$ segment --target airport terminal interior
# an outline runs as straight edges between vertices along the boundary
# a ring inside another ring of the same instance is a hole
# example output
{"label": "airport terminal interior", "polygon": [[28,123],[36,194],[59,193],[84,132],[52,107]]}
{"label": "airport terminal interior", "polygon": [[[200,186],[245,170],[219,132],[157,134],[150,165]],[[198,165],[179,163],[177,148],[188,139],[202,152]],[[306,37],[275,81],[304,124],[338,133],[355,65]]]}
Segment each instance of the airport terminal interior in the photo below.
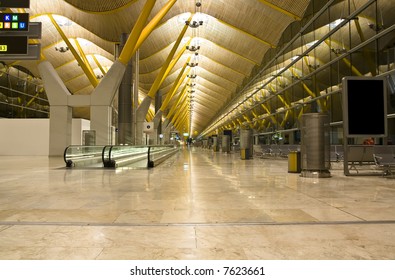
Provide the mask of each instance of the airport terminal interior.
{"label": "airport terminal interior", "polygon": [[395,37],[395,3],[391,0],[32,0],[12,1],[2,0],[0,4],[0,260],[393,260],[395,256]]}

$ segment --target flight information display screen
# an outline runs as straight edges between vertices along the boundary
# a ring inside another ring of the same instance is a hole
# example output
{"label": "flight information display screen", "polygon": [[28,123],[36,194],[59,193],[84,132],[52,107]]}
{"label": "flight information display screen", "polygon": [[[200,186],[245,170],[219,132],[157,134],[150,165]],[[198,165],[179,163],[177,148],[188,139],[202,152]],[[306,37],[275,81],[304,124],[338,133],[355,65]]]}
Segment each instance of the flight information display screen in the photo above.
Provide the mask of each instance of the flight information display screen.
{"label": "flight information display screen", "polygon": [[30,0],[0,0],[0,8],[29,8],[30,6]]}
{"label": "flight information display screen", "polygon": [[17,31],[28,31],[29,25],[29,14],[27,13],[1,13],[0,16],[0,34],[3,30],[4,32]]}
{"label": "flight information display screen", "polygon": [[0,58],[2,54],[3,55],[7,55],[14,54],[26,55],[28,51],[28,37],[26,36],[0,36]]}

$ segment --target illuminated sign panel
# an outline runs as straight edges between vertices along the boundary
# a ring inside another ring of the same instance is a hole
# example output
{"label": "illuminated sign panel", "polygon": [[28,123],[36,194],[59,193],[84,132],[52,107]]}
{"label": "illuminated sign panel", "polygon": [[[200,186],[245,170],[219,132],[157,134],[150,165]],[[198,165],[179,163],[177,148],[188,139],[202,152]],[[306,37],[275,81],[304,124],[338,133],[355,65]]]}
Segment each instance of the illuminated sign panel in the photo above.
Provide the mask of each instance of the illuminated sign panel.
{"label": "illuminated sign panel", "polygon": [[30,0],[0,0],[0,8],[29,8],[30,6]]}
{"label": "illuminated sign panel", "polygon": [[27,13],[1,13],[0,16],[0,32],[5,31],[28,31],[29,29],[29,14]]}
{"label": "illuminated sign panel", "polygon": [[26,55],[28,51],[28,37],[26,36],[21,36],[17,37],[13,36],[0,36],[0,57],[3,55],[15,54]]}

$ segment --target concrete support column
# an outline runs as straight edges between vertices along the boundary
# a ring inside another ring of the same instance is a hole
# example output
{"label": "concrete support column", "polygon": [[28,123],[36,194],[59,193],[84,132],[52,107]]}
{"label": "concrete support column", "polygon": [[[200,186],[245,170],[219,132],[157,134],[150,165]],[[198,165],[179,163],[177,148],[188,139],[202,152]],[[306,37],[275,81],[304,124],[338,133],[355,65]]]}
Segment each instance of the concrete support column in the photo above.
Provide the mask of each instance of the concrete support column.
{"label": "concrete support column", "polygon": [[106,145],[111,144],[111,138],[112,132],[111,134],[112,114],[112,106],[98,106],[94,105],[96,106],[91,106],[91,130],[94,130],[96,133],[96,145]]}
{"label": "concrete support column", "polygon": [[137,110],[136,115],[136,145],[146,145],[146,144],[143,138],[143,127],[144,123],[146,120],[146,115],[151,104],[151,98],[147,96],[141,103]]}
{"label": "concrete support column", "polygon": [[154,144],[160,144],[160,141],[159,136],[162,132],[162,126],[161,128],[162,120],[162,113],[160,110],[160,109],[162,105],[162,94],[158,91],[156,95],[155,96],[155,116],[153,120],[154,124],[154,129],[155,131],[153,137],[154,135]]}
{"label": "concrete support column", "polygon": [[113,102],[114,97],[118,89],[125,71],[126,66],[120,63],[117,59],[97,87],[90,96],[91,100],[90,102],[91,106],[91,130],[96,130],[96,145],[105,145],[112,144],[111,139],[112,113],[112,109],[111,105]]}
{"label": "concrete support column", "polygon": [[162,142],[162,143],[166,144],[170,144],[171,142],[170,138],[171,134],[171,130],[172,126],[170,125],[169,124],[169,119],[165,119],[165,120],[162,124],[162,133],[164,136]]}
{"label": "concrete support column", "polygon": [[49,152],[49,156],[59,156],[64,154],[65,148],[71,145],[72,133],[72,108],[68,106],[58,106],[50,106],[50,123]]}
{"label": "concrete support column", "polygon": [[132,100],[132,132],[131,141],[132,145],[137,145],[136,139],[137,131],[136,132],[137,124],[137,109],[139,105],[138,100],[139,102],[139,51],[138,49],[132,59],[133,83]]}
{"label": "concrete support column", "polygon": [[[126,65],[126,69],[118,91],[118,144],[130,144],[132,139],[131,140],[132,128],[132,73],[133,75],[132,61],[128,61],[130,62]],[[121,43],[119,47],[121,52],[128,38],[128,34],[123,33],[121,37]]]}

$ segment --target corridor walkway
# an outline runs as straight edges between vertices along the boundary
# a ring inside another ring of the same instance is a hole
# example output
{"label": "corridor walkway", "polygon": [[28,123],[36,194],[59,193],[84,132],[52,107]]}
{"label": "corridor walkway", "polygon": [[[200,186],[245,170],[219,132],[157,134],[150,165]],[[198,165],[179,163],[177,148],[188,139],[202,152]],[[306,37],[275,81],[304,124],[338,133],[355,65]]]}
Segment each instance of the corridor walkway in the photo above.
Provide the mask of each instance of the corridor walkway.
{"label": "corridor walkway", "polygon": [[181,259],[185,260],[234,259],[395,259],[395,180],[378,177],[344,177],[341,166],[334,166],[331,172],[333,177],[320,179],[305,178],[287,172],[287,161],[276,159],[240,160],[239,154],[222,154],[196,148],[183,150],[164,163],[150,170],[119,169],[115,170],[93,169],[65,169],[63,159],[42,157],[0,157],[0,259],[107,259]]}

